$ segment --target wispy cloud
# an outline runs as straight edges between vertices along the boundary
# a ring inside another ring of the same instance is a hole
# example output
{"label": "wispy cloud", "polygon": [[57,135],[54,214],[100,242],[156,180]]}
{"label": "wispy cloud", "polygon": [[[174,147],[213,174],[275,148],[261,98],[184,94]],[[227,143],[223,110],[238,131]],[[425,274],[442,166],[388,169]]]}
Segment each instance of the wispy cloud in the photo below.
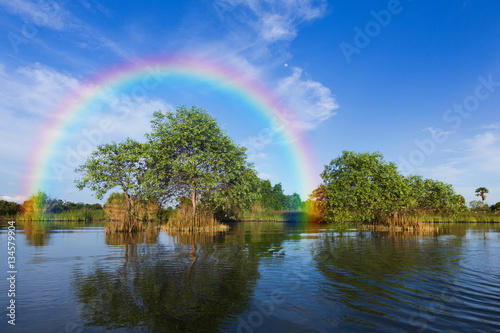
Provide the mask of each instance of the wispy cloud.
{"label": "wispy cloud", "polygon": [[339,107],[330,89],[326,87],[319,82],[308,79],[304,79],[300,68],[294,67],[291,75],[281,80],[278,85],[277,93],[285,99],[287,103],[291,108],[293,115],[292,123],[300,129],[304,129],[309,130],[314,128],[322,122],[337,114],[335,110]]}
{"label": "wispy cloud", "polygon": [[324,14],[326,7],[326,1],[297,0],[281,1],[276,0],[266,1],[253,0],[247,1],[241,1],[227,0],[226,2],[230,3],[234,6],[241,6],[250,10],[252,14],[247,16],[245,22],[252,27],[259,36],[266,42],[287,41],[293,40],[297,35],[297,27],[300,23],[318,18]]}
{"label": "wispy cloud", "polygon": [[313,20],[323,16],[326,10],[327,5],[326,1],[322,0],[317,1],[311,0],[289,0],[285,1],[273,0],[217,0],[214,4],[221,19],[233,22],[232,29],[237,28],[233,23],[239,23],[241,29],[248,37],[248,28],[250,28],[256,38],[266,43],[273,43],[281,41],[292,41],[297,35],[298,31],[298,27],[301,23]]}
{"label": "wispy cloud", "polygon": [[467,155],[466,159],[475,165],[476,170],[481,170],[497,174],[500,174],[500,136],[493,131],[488,131],[481,134],[476,135],[473,139],[467,140],[465,142],[469,148],[467,151]]}
{"label": "wispy cloud", "polygon": [[63,7],[55,1],[44,1],[0,0],[0,6],[4,7],[11,14],[19,16],[23,21],[32,23],[32,24],[45,27],[59,31],[75,28],[74,17]]}
{"label": "wispy cloud", "polygon": [[483,129],[500,129],[500,123],[494,123],[490,124],[484,125],[479,128]]}
{"label": "wispy cloud", "polygon": [[20,67],[11,72],[6,71],[5,66],[0,63],[0,105],[2,112],[8,112],[23,115],[29,114],[34,115],[45,115],[52,110],[60,98],[72,90],[77,89],[79,84],[77,80],[70,75],[56,71],[52,68],[37,63],[31,65]]}

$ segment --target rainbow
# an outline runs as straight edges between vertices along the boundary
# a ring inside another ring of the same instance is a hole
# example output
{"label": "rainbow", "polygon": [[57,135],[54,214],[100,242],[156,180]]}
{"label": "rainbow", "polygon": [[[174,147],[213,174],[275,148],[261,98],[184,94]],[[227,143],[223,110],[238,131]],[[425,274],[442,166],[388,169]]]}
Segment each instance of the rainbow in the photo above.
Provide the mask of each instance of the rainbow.
{"label": "rainbow", "polygon": [[282,133],[289,143],[288,147],[295,163],[294,167],[300,180],[301,188],[296,191],[302,195],[311,192],[314,187],[312,167],[313,159],[308,145],[304,137],[291,123],[287,114],[287,107],[263,84],[241,69],[203,57],[180,55],[169,55],[144,58],[139,61],[128,62],[112,68],[104,72],[81,85],[61,102],[51,114],[51,116],[43,127],[35,145],[27,167],[27,176],[24,182],[22,191],[24,195],[29,195],[45,188],[44,184],[49,168],[51,152],[60,140],[62,135],[67,132],[72,120],[85,110],[102,95],[103,91],[128,83],[138,83],[138,87],[146,88],[153,85],[155,79],[162,75],[178,75],[192,79],[202,80],[222,87],[239,98],[244,98],[251,102],[259,113],[270,119],[277,119],[283,126]]}

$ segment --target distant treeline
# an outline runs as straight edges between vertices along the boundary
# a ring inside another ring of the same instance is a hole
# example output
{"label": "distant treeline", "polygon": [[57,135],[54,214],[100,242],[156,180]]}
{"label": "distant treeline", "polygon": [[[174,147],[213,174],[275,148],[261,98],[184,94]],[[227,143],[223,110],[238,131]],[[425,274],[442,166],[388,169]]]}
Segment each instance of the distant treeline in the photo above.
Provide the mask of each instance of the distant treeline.
{"label": "distant treeline", "polygon": [[91,220],[97,217],[101,218],[105,217],[104,211],[102,205],[98,203],[92,204],[80,203],[76,203],[69,201],[64,201],[59,199],[49,198],[47,194],[43,192],[39,192],[33,195],[21,204],[4,200],[0,200],[0,217],[5,218],[13,218],[27,220]]}

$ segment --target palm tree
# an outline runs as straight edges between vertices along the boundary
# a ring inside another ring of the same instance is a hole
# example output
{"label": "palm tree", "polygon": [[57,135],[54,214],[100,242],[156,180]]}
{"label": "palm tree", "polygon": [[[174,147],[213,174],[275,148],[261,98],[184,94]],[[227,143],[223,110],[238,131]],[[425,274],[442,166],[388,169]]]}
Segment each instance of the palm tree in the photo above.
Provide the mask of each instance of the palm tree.
{"label": "palm tree", "polygon": [[486,198],[486,193],[489,193],[489,190],[487,188],[483,187],[480,187],[475,190],[476,196],[481,197],[482,199],[483,205]]}

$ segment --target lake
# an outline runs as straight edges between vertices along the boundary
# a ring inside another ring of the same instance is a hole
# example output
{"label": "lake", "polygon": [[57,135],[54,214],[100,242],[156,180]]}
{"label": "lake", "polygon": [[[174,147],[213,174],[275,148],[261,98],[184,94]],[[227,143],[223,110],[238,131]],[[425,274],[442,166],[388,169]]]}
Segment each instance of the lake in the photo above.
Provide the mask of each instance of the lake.
{"label": "lake", "polygon": [[[487,332],[500,331],[500,224],[436,224],[435,230],[421,233],[387,232],[373,232],[361,229],[344,229],[297,222],[242,222],[231,224],[231,230],[225,233],[171,234],[154,230],[134,235],[105,235],[102,224],[18,222],[16,234],[15,328],[7,323],[9,281],[4,278],[0,281],[1,332],[102,332],[108,330],[127,332],[367,332]],[[7,224],[3,222],[0,237],[0,267],[7,278]]]}

